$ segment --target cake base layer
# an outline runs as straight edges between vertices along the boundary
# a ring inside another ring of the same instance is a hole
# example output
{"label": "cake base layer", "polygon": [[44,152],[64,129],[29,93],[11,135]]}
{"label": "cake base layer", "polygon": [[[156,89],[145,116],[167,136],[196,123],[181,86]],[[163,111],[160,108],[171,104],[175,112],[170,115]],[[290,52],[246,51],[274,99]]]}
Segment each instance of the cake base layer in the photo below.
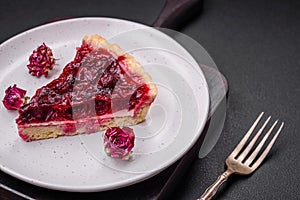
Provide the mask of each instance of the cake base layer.
{"label": "cake base layer", "polygon": [[18,125],[18,130],[20,137],[24,140],[28,142],[30,141],[37,140],[52,138],[56,138],[59,136],[69,136],[86,133],[94,133],[99,131],[104,130],[110,127],[116,127],[129,126],[137,124],[145,120],[146,115],[149,109],[149,105],[145,107],[141,108],[137,115],[131,116],[114,116],[116,117],[111,116],[107,117],[103,116],[97,116],[76,121],[65,121],[45,123],[35,123],[23,125]]}

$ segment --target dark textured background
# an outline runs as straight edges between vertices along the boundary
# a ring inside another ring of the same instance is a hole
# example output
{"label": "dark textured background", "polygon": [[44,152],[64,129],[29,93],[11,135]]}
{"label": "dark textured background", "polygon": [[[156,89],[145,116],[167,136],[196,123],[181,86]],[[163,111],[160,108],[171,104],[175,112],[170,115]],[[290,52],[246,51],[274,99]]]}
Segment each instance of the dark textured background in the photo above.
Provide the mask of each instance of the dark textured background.
{"label": "dark textured background", "polygon": [[[224,160],[238,142],[247,129],[259,113],[263,111],[286,122],[284,129],[266,161],[253,175],[246,177],[232,177],[219,192],[216,199],[300,199],[300,163],[298,159],[300,154],[300,56],[300,2],[296,0],[233,0],[229,1],[211,0],[205,0],[200,16],[186,25],[181,31],[195,39],[204,46],[211,55],[222,73],[227,77],[230,86],[226,121],[223,132],[217,144],[211,153],[205,158],[195,160],[174,194],[174,199],[194,199],[205,190],[224,169]],[[54,18],[84,16],[106,16],[127,19],[150,25],[157,17],[165,1],[154,0],[150,1],[142,0],[76,1],[65,1],[61,0],[43,1],[34,0],[28,1],[0,0],[0,43],[16,34],[28,29],[44,23]],[[134,187],[100,193],[76,195],[78,198],[89,197],[96,199],[146,199],[142,191],[148,188]],[[62,198],[63,193],[54,194],[50,191],[41,189],[39,194],[36,187],[20,182],[0,172],[0,182],[10,185],[23,184],[23,190],[34,191],[36,197],[45,199],[46,196],[57,199]],[[0,200],[2,193],[0,189]]]}

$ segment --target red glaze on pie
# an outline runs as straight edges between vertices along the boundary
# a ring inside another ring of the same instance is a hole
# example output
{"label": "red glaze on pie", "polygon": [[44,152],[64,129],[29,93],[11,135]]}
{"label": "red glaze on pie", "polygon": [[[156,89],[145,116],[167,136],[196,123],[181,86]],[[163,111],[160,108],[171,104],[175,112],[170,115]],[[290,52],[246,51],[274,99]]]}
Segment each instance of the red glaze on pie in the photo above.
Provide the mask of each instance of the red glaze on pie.
{"label": "red glaze on pie", "polygon": [[18,126],[19,135],[26,141],[50,138],[54,138],[63,135],[74,135],[82,133],[91,133],[111,127],[120,126],[128,126],[136,124],[144,120],[151,104],[154,100],[157,94],[157,89],[150,76],[146,73],[141,65],[130,55],[122,51],[118,45],[110,44],[103,38],[97,35],[83,37],[82,46],[78,48],[74,60],[67,64],[58,78],[55,79],[46,85],[38,89],[28,104],[24,104],[19,111],[19,116],[16,121]]}

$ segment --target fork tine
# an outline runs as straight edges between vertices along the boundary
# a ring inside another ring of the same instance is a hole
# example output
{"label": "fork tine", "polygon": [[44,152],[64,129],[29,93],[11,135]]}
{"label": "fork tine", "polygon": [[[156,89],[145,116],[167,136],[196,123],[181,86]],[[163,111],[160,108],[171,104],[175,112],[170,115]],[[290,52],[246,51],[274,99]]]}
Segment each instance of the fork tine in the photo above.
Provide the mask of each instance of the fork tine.
{"label": "fork tine", "polygon": [[280,127],[273,138],[272,139],[271,141],[266,148],[262,154],[258,159],[253,165],[252,168],[255,169],[260,165],[267,155],[271,149],[276,140],[284,125],[284,122],[282,122]]}
{"label": "fork tine", "polygon": [[250,165],[251,163],[257,155],[263,146],[267,139],[271,134],[274,128],[278,122],[278,120],[276,120],[273,124],[271,128],[269,130],[265,135],[261,142],[259,144],[256,148],[252,153],[248,159],[247,159],[245,163],[246,165]]}
{"label": "fork tine", "polygon": [[263,111],[258,117],[256,120],[245,135],[240,142],[233,151],[230,155],[229,157],[235,157],[241,150],[250,136],[253,131],[262,117],[264,113]]}
{"label": "fork tine", "polygon": [[242,153],[237,159],[241,161],[245,159],[245,158],[248,154],[261,134],[262,132],[263,131],[270,120],[271,118],[271,117],[270,115],[263,125],[259,130],[252,140],[250,142],[246,148]]}

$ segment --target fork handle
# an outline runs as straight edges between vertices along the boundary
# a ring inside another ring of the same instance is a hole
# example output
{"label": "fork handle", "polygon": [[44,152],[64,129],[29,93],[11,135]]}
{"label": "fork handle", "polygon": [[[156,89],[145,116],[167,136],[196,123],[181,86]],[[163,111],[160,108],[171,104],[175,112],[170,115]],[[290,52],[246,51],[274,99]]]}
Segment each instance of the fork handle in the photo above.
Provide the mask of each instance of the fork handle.
{"label": "fork handle", "polygon": [[210,200],[216,193],[219,188],[228,178],[233,172],[231,170],[227,169],[226,171],[222,173],[212,185],[208,187],[205,191],[201,196],[201,197],[196,200]]}

